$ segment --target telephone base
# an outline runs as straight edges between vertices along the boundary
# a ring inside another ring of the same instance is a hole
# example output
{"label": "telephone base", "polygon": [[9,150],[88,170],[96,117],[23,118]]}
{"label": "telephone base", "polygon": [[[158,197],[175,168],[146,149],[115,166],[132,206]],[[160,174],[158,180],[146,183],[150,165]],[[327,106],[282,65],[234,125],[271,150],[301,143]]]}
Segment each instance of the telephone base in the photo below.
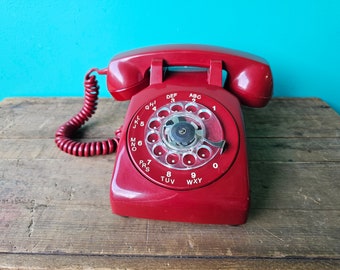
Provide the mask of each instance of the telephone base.
{"label": "telephone base", "polygon": [[[132,215],[126,216],[126,213],[123,215],[119,213],[119,209],[114,209],[112,213],[118,215],[123,218],[139,218],[156,220],[160,220],[174,222],[181,222],[203,224],[215,224],[237,226],[246,223],[247,219],[248,211],[241,210],[237,211],[236,210],[230,211],[226,210],[226,214],[219,214],[215,216],[205,217],[207,216],[194,216],[196,217],[191,216],[179,217],[175,218],[168,212],[160,211],[162,212],[158,212],[153,208],[143,210],[147,213],[143,214],[139,213],[140,209],[133,211],[133,209],[130,209]],[[131,205],[121,205],[119,208],[125,209],[127,207],[131,207]],[[152,213],[153,214],[147,214]]]}
{"label": "telephone base", "polygon": [[[125,217],[131,217],[170,221],[181,222],[208,224],[240,225],[245,223],[247,219],[249,200],[247,197],[234,201],[227,198],[219,198],[197,199],[204,198],[204,187],[201,191],[187,191],[183,192],[173,191],[152,195],[148,194],[147,198],[120,198],[116,195],[111,196],[112,213]],[[162,196],[163,200],[158,199]]]}
{"label": "telephone base", "polygon": [[[235,161],[234,166],[231,167],[227,174],[206,186],[194,189],[184,190],[177,190],[161,187],[142,177],[137,170],[131,170],[132,163],[120,162],[120,171],[114,171],[111,183],[110,196],[112,211],[113,213],[121,216],[181,222],[208,224],[240,225],[246,223],[250,200],[249,196],[248,173],[247,168],[239,166],[240,163],[244,164],[245,157],[245,152],[242,152]],[[124,146],[120,153],[124,156],[125,149]]]}
{"label": "telephone base", "polygon": [[166,82],[152,85],[132,98],[122,132],[111,182],[111,204],[113,213],[124,216],[192,223],[240,225],[246,222],[249,205],[249,187],[245,137],[241,109],[237,98],[220,87],[207,84],[206,80],[207,76],[206,72],[180,72],[168,74]]}

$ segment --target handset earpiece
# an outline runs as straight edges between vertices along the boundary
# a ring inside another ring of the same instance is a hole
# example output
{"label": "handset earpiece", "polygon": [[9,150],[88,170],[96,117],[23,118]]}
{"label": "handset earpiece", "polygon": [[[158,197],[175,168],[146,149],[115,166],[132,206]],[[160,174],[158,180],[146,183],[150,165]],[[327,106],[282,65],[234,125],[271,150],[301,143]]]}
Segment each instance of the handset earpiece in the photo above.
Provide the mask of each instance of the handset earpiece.
{"label": "handset earpiece", "polygon": [[234,67],[227,67],[228,76],[224,87],[238,97],[241,103],[247,106],[252,107],[263,107],[268,103],[272,96],[273,81],[271,71],[269,66],[263,63],[249,62],[242,66]]}

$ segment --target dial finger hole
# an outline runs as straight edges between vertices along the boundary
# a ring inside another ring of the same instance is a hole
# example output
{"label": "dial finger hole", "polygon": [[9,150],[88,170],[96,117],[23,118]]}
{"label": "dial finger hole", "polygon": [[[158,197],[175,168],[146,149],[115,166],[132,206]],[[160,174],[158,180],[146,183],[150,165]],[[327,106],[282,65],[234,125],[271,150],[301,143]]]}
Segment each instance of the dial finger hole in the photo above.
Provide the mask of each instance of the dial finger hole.
{"label": "dial finger hole", "polygon": [[179,112],[183,110],[183,108],[182,104],[176,103],[178,104],[174,104],[171,106],[171,110],[174,112]]}
{"label": "dial finger hole", "polygon": [[211,149],[207,147],[202,147],[198,149],[197,154],[201,159],[209,159],[211,156]]}
{"label": "dial finger hole", "polygon": [[167,163],[171,165],[174,165],[178,163],[179,161],[179,156],[177,154],[173,153],[169,154],[168,154],[166,158]]}
{"label": "dial finger hole", "polygon": [[157,114],[157,116],[161,118],[165,118],[165,117],[169,116],[170,112],[170,110],[169,110],[165,108],[166,109],[161,109]]}
{"label": "dial finger hole", "polygon": [[152,120],[151,120],[149,124],[149,128],[153,129],[157,129],[161,126],[161,122],[156,119]]}
{"label": "dial finger hole", "polygon": [[189,112],[193,113],[197,112],[198,108],[196,104],[188,103],[190,104],[187,104],[185,108],[187,112]]}
{"label": "dial finger hole", "polygon": [[159,135],[156,133],[150,133],[147,137],[147,141],[150,143],[154,143],[158,141],[159,139]]}
{"label": "dial finger hole", "polygon": [[187,166],[193,166],[195,164],[196,160],[196,159],[195,155],[191,154],[187,154],[183,156],[183,163]]}
{"label": "dial finger hole", "polygon": [[167,152],[166,151],[161,145],[158,145],[154,147],[153,151],[154,155],[158,156],[158,157],[163,155]]}
{"label": "dial finger hole", "polygon": [[203,120],[207,120],[211,117],[211,113],[210,111],[206,109],[203,109],[198,112],[198,116]]}

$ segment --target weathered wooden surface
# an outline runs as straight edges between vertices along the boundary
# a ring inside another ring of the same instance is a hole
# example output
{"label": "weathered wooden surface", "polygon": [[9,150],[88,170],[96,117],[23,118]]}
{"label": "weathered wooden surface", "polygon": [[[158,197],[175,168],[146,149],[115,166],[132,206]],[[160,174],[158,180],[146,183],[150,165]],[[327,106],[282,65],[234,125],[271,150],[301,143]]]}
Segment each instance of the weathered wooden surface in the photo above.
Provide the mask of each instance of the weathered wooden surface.
{"label": "weathered wooden surface", "polygon": [[[248,221],[245,225],[235,227],[231,226],[190,224],[119,217],[111,213],[109,202],[109,186],[115,155],[86,158],[73,157],[61,152],[54,144],[54,133],[57,127],[78,111],[82,104],[82,99],[6,99],[0,105],[0,268],[86,268],[199,269],[243,268],[270,269],[284,268],[293,269],[339,269],[340,263],[340,116],[319,99],[273,99],[266,108],[259,109],[243,108],[247,134],[252,194],[251,210]],[[110,99],[102,99],[97,112],[80,134],[86,138],[104,139],[111,136],[121,124],[128,104],[115,102]]]}

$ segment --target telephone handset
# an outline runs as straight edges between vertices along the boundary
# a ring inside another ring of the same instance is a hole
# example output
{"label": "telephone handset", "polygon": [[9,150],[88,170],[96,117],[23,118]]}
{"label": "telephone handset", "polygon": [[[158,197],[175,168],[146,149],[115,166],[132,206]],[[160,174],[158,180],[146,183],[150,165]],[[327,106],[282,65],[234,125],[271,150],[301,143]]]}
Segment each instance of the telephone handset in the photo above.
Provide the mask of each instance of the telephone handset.
{"label": "telephone handset", "polygon": [[[272,96],[273,83],[270,67],[264,59],[248,54],[218,47],[195,45],[170,45],[145,48],[117,55],[111,61],[108,68],[101,70],[93,69],[85,76],[85,103],[81,112],[59,128],[56,134],[56,143],[63,151],[76,155],[85,155],[106,154],[118,150],[111,182],[110,199],[113,212],[120,215],[154,219],[189,222],[239,225],[246,221],[249,204],[249,186],[245,136],[240,103],[253,107],[264,107]],[[97,100],[98,86],[92,71],[107,75],[107,86],[112,96],[119,101],[131,99],[124,123],[115,138],[102,142],[85,143],[75,142],[70,138],[77,128],[83,125],[94,112]],[[227,70],[227,78],[223,86],[222,70]]]}

